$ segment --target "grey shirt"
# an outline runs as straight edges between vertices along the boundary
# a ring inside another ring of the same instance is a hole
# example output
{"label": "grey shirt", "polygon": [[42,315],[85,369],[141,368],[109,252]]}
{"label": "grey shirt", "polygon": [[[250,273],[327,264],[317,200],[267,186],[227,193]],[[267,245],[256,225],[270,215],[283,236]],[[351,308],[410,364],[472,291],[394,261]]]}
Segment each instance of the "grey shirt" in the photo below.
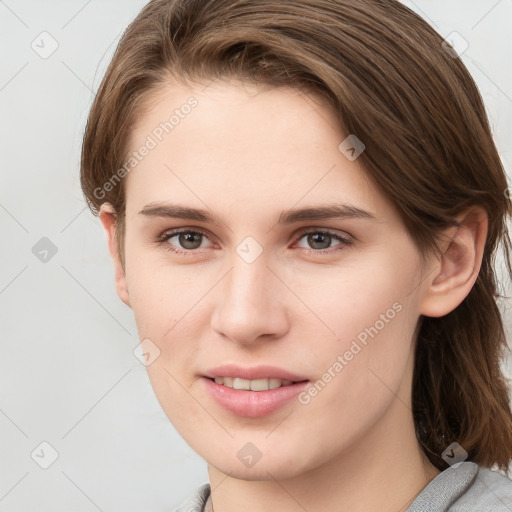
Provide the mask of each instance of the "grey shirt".
{"label": "grey shirt", "polygon": [[[465,461],[443,471],[428,484],[405,512],[512,512],[512,481],[499,473],[480,466],[472,462]],[[210,489],[209,484],[204,484],[197,489],[177,508],[172,512],[212,512]]]}

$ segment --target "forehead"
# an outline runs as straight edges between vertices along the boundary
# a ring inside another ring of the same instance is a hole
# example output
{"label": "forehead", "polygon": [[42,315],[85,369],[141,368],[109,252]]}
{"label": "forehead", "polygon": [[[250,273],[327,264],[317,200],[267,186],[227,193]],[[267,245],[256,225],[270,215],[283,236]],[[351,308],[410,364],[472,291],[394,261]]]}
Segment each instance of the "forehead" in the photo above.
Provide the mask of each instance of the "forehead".
{"label": "forehead", "polygon": [[288,208],[299,202],[362,202],[367,208],[378,207],[379,196],[359,161],[349,161],[339,147],[348,134],[342,133],[337,117],[321,99],[289,87],[274,88],[238,82],[214,82],[208,85],[195,87],[173,84],[158,91],[150,97],[144,112],[137,121],[130,138],[130,154],[139,153],[136,164],[126,178],[127,212],[150,202],[176,200],[202,208],[206,202],[219,209],[238,206],[247,210],[253,205],[255,212],[264,213],[258,205],[275,203]]}

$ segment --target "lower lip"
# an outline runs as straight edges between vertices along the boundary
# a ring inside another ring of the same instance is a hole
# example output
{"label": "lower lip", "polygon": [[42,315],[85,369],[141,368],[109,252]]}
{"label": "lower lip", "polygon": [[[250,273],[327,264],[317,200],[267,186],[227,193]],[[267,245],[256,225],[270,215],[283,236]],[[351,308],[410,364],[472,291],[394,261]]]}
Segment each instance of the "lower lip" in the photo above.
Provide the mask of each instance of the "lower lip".
{"label": "lower lip", "polygon": [[238,390],[219,384],[208,378],[203,378],[208,391],[217,403],[225,409],[239,416],[255,418],[264,416],[270,414],[283,406],[299,394],[309,383],[309,381],[304,381],[270,390],[260,391]]}

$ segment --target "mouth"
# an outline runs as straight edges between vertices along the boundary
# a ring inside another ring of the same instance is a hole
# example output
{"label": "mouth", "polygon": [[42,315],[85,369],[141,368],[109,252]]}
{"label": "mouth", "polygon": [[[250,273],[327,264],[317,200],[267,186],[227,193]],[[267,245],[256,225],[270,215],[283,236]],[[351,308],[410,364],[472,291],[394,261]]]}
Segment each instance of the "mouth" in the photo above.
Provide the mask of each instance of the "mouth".
{"label": "mouth", "polygon": [[302,391],[310,384],[310,380],[305,377],[276,366],[261,364],[257,366],[247,367],[232,363],[226,363],[203,372],[202,377],[206,390],[217,405],[237,416],[254,418],[266,416],[290,403]]}
{"label": "mouth", "polygon": [[218,384],[237,390],[256,391],[258,392],[276,389],[287,386],[290,386],[299,382],[306,382],[306,380],[300,381],[284,380],[277,378],[263,378],[251,380],[238,377],[216,377],[209,379]]}
{"label": "mouth", "polygon": [[280,368],[266,365],[250,368],[229,364],[211,369],[202,375],[206,390],[217,405],[235,415],[240,417],[259,418],[270,414],[291,403],[309,384],[310,380]]}

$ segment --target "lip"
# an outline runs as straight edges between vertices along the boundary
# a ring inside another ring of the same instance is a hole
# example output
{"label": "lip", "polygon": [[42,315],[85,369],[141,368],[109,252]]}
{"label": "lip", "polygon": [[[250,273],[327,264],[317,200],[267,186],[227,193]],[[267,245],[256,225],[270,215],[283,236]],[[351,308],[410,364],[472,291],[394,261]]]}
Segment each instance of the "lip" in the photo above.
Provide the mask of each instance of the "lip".
{"label": "lip", "polygon": [[[307,378],[277,367],[268,365],[260,365],[253,367],[242,367],[235,364],[226,364],[209,369],[205,372],[202,379],[208,392],[218,405],[237,416],[255,418],[265,416],[279,409],[299,394],[310,382]],[[250,380],[269,378],[292,381],[293,384],[263,391],[237,390],[214,382],[214,377],[237,377]]]}
{"label": "lip", "polygon": [[225,364],[210,369],[205,372],[203,376],[212,379],[216,377],[237,377],[245,379],[252,380],[267,378],[273,378],[283,380],[289,380],[295,382],[299,382],[307,380],[309,378],[295,374],[281,368],[269,365],[260,365],[253,367],[243,367],[233,364]]}
{"label": "lip", "polygon": [[270,390],[260,391],[238,390],[219,384],[207,377],[203,377],[202,379],[209,394],[222,408],[238,416],[252,418],[256,418],[268,415],[277,410],[294,398],[311,382],[304,381]]}

